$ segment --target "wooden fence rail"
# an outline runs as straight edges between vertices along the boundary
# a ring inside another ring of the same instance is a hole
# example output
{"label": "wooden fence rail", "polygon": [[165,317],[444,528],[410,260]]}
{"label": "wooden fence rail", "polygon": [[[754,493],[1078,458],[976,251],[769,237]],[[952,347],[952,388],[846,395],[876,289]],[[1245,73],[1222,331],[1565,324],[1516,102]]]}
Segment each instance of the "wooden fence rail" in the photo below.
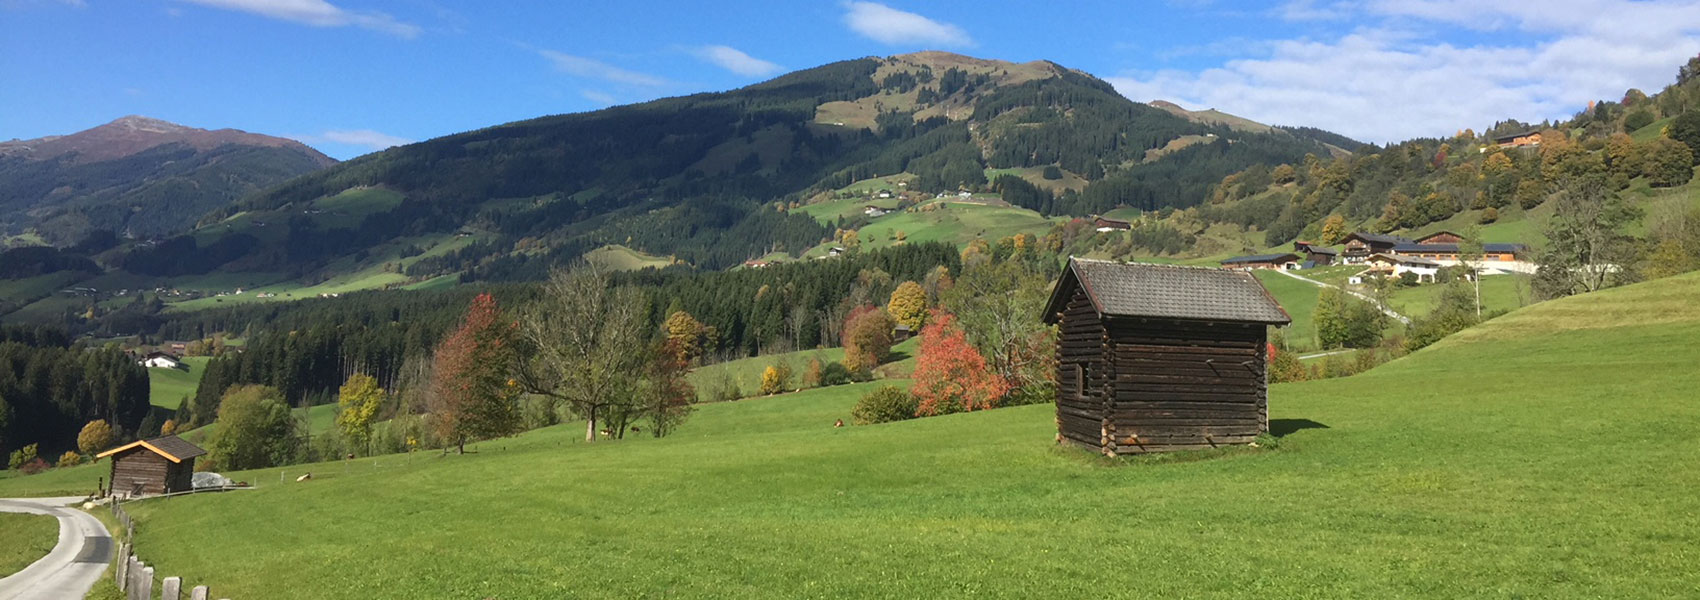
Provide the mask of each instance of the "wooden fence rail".
{"label": "wooden fence rail", "polygon": [[184,598],[184,584],[181,577],[165,577],[159,580],[159,594],[155,597],[155,568],[137,558],[133,544],[135,522],[114,498],[109,504],[115,518],[123,528],[114,582],[126,600],[211,600],[209,589],[206,585],[194,586],[188,590],[188,596]]}

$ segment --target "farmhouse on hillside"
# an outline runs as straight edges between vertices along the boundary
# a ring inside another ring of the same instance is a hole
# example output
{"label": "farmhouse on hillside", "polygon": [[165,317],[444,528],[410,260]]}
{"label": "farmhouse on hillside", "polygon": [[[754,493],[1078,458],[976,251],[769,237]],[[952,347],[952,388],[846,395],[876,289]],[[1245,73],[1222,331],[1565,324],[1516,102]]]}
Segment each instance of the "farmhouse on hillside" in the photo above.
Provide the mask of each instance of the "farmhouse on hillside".
{"label": "farmhouse on hillside", "polygon": [[116,447],[98,454],[97,458],[112,457],[111,478],[111,490],[114,495],[125,496],[172,493],[191,490],[195,458],[207,452],[191,443],[172,435],[146,440],[140,440]]}
{"label": "farmhouse on hillside", "polygon": [[1284,270],[1291,270],[1299,267],[1299,258],[1296,254],[1288,253],[1281,254],[1274,254],[1243,256],[1226,259],[1221,261],[1221,265],[1225,268],[1239,270],[1256,270],[1261,269]]}
{"label": "farmhouse on hillside", "polygon": [[1364,232],[1355,232],[1347,236],[1343,241],[1345,246],[1342,256],[1344,264],[1358,264],[1365,263],[1373,254],[1393,252],[1395,247],[1404,244],[1413,244],[1413,240],[1399,236],[1375,234]]}
{"label": "farmhouse on hillside", "polygon": [[1307,241],[1300,240],[1294,243],[1295,252],[1303,255],[1308,263],[1305,268],[1332,265],[1339,256],[1339,252],[1333,249]]}
{"label": "farmhouse on hillside", "polygon": [[1071,258],[1045,309],[1044,321],[1060,325],[1057,352],[1057,439],[1113,455],[1202,448],[1248,443],[1268,429],[1266,382],[1266,326],[1288,324],[1292,319],[1251,273],[1213,268],[1124,263]]}
{"label": "farmhouse on hillside", "polygon": [[1131,230],[1131,222],[1124,220],[1112,219],[1099,216],[1095,218],[1093,223],[1096,231],[1103,232],[1122,230],[1122,231]]}
{"label": "farmhouse on hillside", "polygon": [[1418,282],[1435,282],[1441,265],[1436,261],[1415,256],[1395,253],[1378,253],[1373,255],[1366,261],[1370,268],[1366,272],[1379,272],[1383,274],[1398,277],[1408,272],[1414,274]]}
{"label": "farmhouse on hillside", "polygon": [[1447,230],[1442,230],[1421,237],[1414,240],[1414,243],[1419,245],[1434,244],[1457,244],[1465,241],[1464,236]]}
{"label": "farmhouse on hillside", "polygon": [[[1478,267],[1488,274],[1510,272],[1534,273],[1538,266],[1528,260],[1530,251],[1527,245],[1515,243],[1484,243]],[[1402,255],[1422,258],[1434,261],[1442,266],[1455,266],[1461,264],[1461,250],[1459,243],[1426,243],[1395,246],[1394,252]]]}
{"label": "farmhouse on hillside", "polygon": [[137,364],[147,368],[179,368],[182,364],[181,359],[169,353],[158,351],[147,353]]}
{"label": "farmhouse on hillside", "polygon": [[1531,147],[1540,146],[1542,134],[1539,129],[1533,129],[1494,137],[1493,141],[1501,148],[1526,147]]}

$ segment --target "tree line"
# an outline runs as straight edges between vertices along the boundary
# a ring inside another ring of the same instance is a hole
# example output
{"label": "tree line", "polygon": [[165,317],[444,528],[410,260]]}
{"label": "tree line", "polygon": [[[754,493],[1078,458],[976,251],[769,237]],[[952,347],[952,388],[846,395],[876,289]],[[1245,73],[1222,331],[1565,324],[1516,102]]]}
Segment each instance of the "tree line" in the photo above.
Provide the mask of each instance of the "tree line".
{"label": "tree line", "polygon": [[70,343],[64,333],[43,328],[8,327],[0,328],[0,455],[29,446],[37,446],[42,457],[77,448],[77,435],[89,421],[99,420],[114,424],[124,437],[137,435],[150,411],[148,375],[133,356],[113,345],[92,347],[82,343]]}

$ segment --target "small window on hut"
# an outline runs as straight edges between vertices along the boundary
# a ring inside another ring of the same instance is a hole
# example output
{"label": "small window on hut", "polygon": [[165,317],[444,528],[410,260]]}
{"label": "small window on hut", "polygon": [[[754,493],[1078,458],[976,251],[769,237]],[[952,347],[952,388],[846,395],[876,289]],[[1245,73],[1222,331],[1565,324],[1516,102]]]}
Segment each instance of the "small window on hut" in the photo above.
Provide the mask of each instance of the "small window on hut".
{"label": "small window on hut", "polygon": [[1078,397],[1084,398],[1088,396],[1086,385],[1087,380],[1086,373],[1087,363],[1079,363],[1074,367],[1075,387]]}

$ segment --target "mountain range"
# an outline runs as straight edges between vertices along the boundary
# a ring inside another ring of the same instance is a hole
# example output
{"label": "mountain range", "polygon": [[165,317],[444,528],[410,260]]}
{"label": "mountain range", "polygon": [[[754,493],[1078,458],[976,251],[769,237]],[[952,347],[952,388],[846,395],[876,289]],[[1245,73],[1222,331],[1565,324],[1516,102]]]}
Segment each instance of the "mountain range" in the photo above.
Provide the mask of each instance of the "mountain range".
{"label": "mountain range", "polygon": [[[409,275],[420,277],[478,269],[482,277],[538,277],[543,267],[614,243],[715,270],[776,251],[796,256],[834,234],[830,225],[790,210],[862,180],[898,174],[914,176],[912,191],[988,190],[996,175],[1013,173],[1038,184],[1048,166],[1073,184],[1052,199],[1023,206],[1047,214],[1098,214],[1122,205],[1145,209],[1197,205],[1220,178],[1253,164],[1273,164],[1344,151],[1316,138],[1272,127],[1196,119],[1124,98],[1102,79],[1046,61],[1010,63],[935,52],[834,62],[731,91],[690,95],[584,113],[549,116],[455,134],[370,154],[271,186],[210,211],[192,233],[111,261],[163,277],[215,270],[281,272],[309,277],[353,256],[388,257],[394,263],[425,252],[430,260],[406,261]],[[464,240],[452,249],[443,245],[450,237]]]}
{"label": "mountain range", "polygon": [[30,236],[55,245],[71,245],[98,229],[143,238],[181,233],[209,211],[228,205],[240,197],[299,175],[334,165],[336,161],[297,141],[231,129],[205,130],[140,116],[127,116],[97,127],[67,135],[0,142],[0,231],[10,236]]}

